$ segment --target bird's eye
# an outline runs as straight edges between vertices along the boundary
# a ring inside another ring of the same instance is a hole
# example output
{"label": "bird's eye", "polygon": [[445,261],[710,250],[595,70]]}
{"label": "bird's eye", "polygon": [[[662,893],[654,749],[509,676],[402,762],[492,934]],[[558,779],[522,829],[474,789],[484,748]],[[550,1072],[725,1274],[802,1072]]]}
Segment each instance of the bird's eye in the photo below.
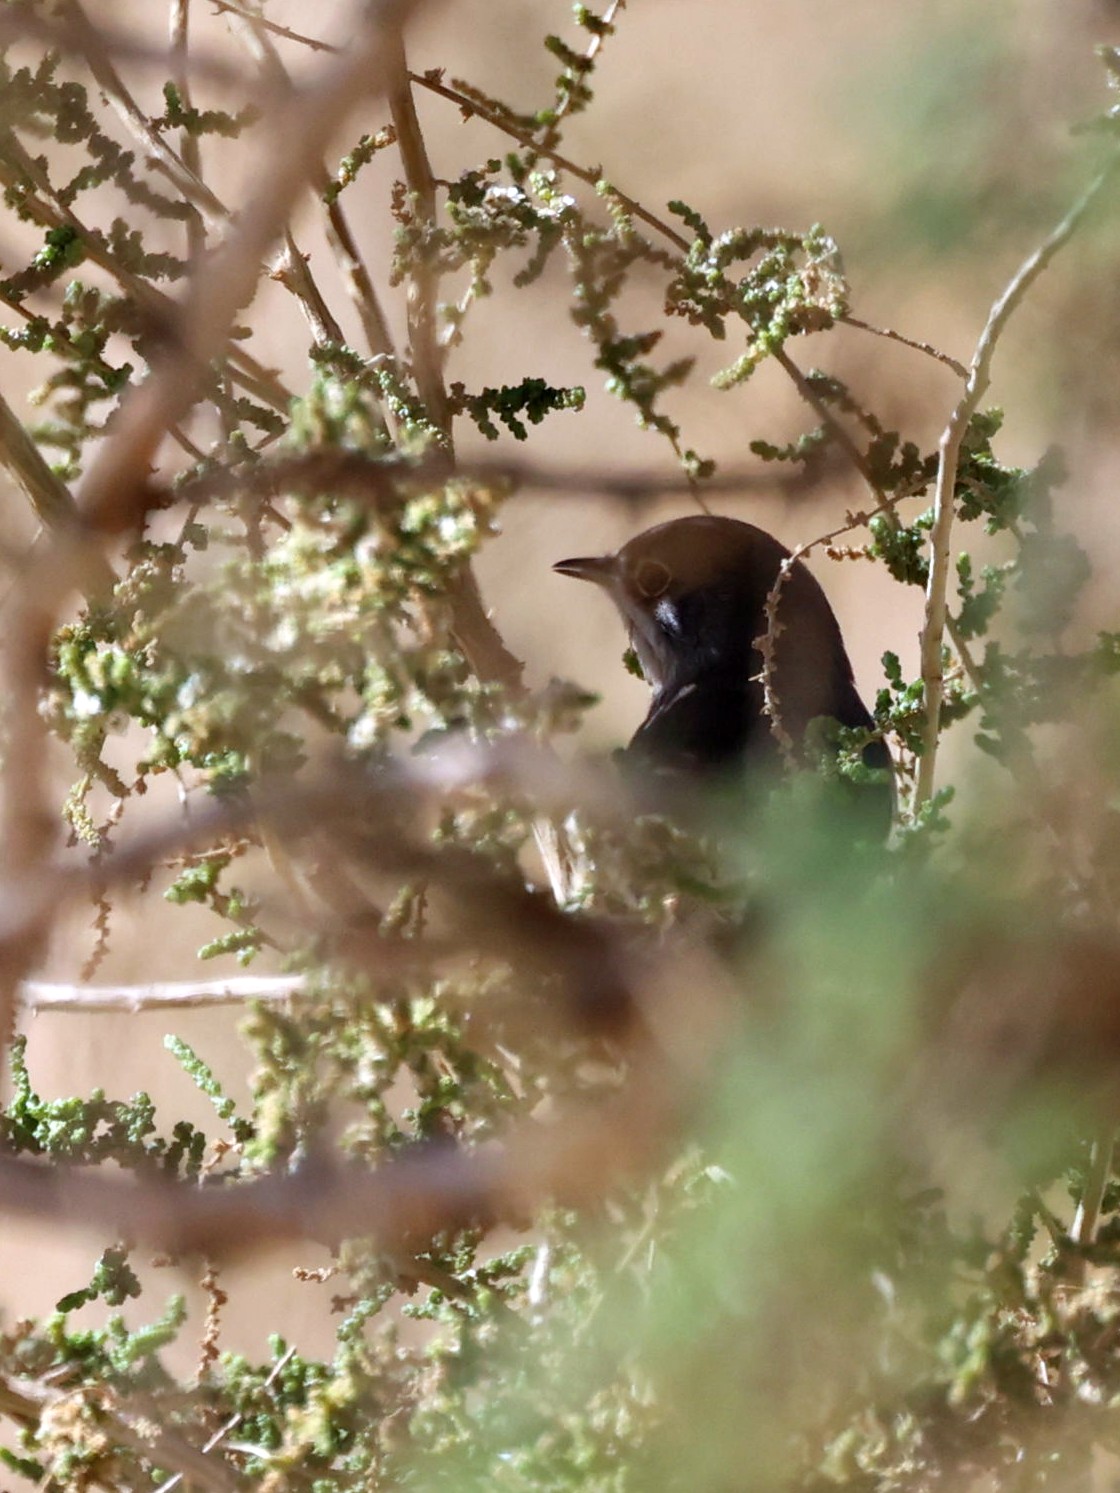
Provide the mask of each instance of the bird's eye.
{"label": "bird's eye", "polygon": [[662,595],[667,589],[671,580],[671,573],[665,565],[655,560],[647,559],[640,562],[634,576],[635,585],[643,597],[652,600]]}

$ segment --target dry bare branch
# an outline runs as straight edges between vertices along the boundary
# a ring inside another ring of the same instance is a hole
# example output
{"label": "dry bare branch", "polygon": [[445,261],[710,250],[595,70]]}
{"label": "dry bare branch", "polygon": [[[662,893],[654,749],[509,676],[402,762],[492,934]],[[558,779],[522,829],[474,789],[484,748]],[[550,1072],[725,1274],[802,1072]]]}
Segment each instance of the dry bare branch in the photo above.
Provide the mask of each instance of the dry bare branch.
{"label": "dry bare branch", "polygon": [[969,366],[966,386],[941,435],[930,544],[925,616],[921,639],[921,676],[923,681],[926,716],[913,805],[917,810],[930,800],[934,791],[944,683],[943,644],[948,614],[947,601],[948,578],[952,567],[950,543],[955,511],[956,483],[962,445],[970,422],[990,384],[992,360],[1004,328],[1030,288],[1074,232],[1117,168],[1118,158],[1115,153],[1071,209],[1022,264],[991,308]]}
{"label": "dry bare branch", "polygon": [[217,14],[225,13],[238,16],[282,39],[291,40],[313,51],[337,53],[339,48],[323,41],[292,30],[253,12],[228,0],[209,0]]}
{"label": "dry bare branch", "polygon": [[891,328],[877,327],[847,312],[840,319],[845,325],[864,331],[875,336],[894,341],[920,352],[950,368],[960,379],[967,379],[968,371],[959,361],[926,342],[908,337]]}
{"label": "dry bare branch", "polygon": [[70,1012],[84,1014],[99,1012],[124,1012],[135,1014],[146,1011],[202,1008],[255,1001],[285,1002],[305,987],[304,978],[296,976],[243,976],[223,980],[203,981],[155,982],[147,984],[88,986],[55,982],[27,981],[20,988],[20,1000],[24,1009],[36,1014],[48,1012]]}

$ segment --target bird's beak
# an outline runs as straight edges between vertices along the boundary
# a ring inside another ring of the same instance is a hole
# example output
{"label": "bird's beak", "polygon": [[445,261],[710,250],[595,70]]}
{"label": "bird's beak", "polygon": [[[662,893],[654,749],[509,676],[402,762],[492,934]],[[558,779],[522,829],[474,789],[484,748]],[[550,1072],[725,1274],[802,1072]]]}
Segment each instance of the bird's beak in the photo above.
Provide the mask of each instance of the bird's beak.
{"label": "bird's beak", "polygon": [[552,568],[558,573],[608,587],[612,585],[616,575],[616,564],[614,555],[567,559],[555,563]]}

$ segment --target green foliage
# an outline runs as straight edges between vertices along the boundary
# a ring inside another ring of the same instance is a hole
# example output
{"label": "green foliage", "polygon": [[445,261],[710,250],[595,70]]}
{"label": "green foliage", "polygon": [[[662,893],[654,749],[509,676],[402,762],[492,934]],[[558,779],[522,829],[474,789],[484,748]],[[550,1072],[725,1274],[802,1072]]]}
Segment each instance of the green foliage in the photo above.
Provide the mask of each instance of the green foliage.
{"label": "green foliage", "polygon": [[518,441],[527,440],[529,432],[522,416],[532,425],[540,424],[550,411],[567,409],[578,410],[583,407],[585,396],[583,388],[553,389],[541,378],[526,378],[516,386],[497,389],[487,388],[476,394],[468,394],[461,383],[453,383],[449,389],[454,412],[466,411],[487,440],[499,440],[500,432],[492,417],[496,417]]}
{"label": "green foliage", "polygon": [[151,121],[158,130],[181,129],[193,136],[215,135],[228,139],[235,138],[259,118],[260,111],[255,107],[246,108],[233,115],[221,110],[200,110],[185,105],[179,90],[174,83],[169,82],[164,84],[163,95],[166,108],[164,115]]}
{"label": "green foliage", "polygon": [[140,1282],[128,1262],[127,1251],[118,1247],[105,1250],[98,1262],[89,1286],[70,1293],[57,1303],[57,1311],[65,1315],[83,1306],[102,1297],[108,1306],[119,1306],[127,1299],[141,1295]]}
{"label": "green foliage", "polygon": [[157,1135],[154,1106],[148,1095],[141,1092],[128,1101],[109,1101],[102,1090],[95,1090],[87,1100],[73,1096],[49,1101],[35,1092],[25,1061],[26,1039],[20,1036],[13,1042],[10,1056],[13,1096],[0,1118],[5,1144],[13,1152],[27,1152],[70,1164],[90,1165],[111,1161],[119,1166],[140,1171],[158,1170],[171,1175],[198,1176],[207,1139],[186,1121],[175,1124],[169,1139]]}
{"label": "green foliage", "polygon": [[390,125],[372,135],[368,134],[362,135],[355,147],[342,158],[335,174],[323,192],[324,200],[329,206],[336,201],[340,193],[354,181],[362,167],[370,162],[376,154],[395,143],[397,135]]}
{"label": "green foliage", "polygon": [[210,1069],[188,1044],[175,1036],[167,1036],[164,1045],[176,1058],[185,1072],[202,1092],[213,1102],[217,1115],[228,1124],[236,1142],[243,1145],[252,1139],[253,1131],[252,1122],[237,1116],[233,1101],[227,1097]]}
{"label": "green foliage", "polygon": [[[680,202],[669,206],[697,234],[676,277],[668,284],[666,310],[704,328],[717,340],[726,339],[728,317],[741,319],[747,330],[747,349],[715,379],[715,387],[726,390],[746,380],[767,357],[782,350],[787,338],[827,329],[846,312],[848,293],[835,243],[817,224],[803,235],[763,229],[735,229],[715,235],[694,210]],[[737,262],[751,263],[748,272],[737,280],[727,272]]]}

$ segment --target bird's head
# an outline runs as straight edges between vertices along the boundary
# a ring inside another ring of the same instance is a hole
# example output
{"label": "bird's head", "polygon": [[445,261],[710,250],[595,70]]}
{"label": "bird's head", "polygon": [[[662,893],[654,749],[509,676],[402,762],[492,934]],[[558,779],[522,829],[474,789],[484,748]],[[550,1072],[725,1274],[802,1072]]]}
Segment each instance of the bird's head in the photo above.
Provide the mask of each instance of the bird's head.
{"label": "bird's head", "polygon": [[765,601],[787,551],[763,531],[733,519],[699,515],[663,523],[636,536],[611,555],[566,559],[552,566],[556,572],[598,584],[608,592],[629,627],[631,639],[645,675],[656,693],[677,688],[713,671],[743,673],[754,640],[762,630]]}

